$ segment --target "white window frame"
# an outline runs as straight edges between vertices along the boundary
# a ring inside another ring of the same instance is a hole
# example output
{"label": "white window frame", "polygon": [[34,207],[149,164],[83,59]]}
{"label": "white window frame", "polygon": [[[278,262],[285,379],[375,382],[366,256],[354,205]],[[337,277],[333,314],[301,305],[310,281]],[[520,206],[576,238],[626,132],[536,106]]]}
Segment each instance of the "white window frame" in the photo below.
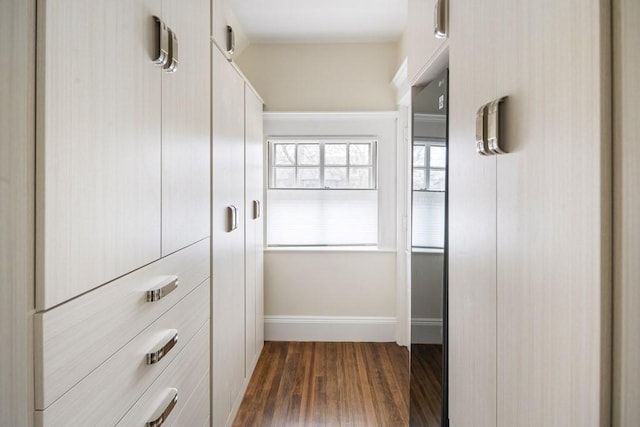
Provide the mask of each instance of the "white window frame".
{"label": "white window frame", "polygon": [[[430,164],[430,159],[431,155],[430,150],[431,147],[442,147],[447,148],[445,139],[437,138],[415,138],[413,144],[411,154],[412,161],[411,162],[411,185],[412,191],[433,192],[444,192],[447,190],[433,190],[429,188],[430,178],[430,170],[440,171],[444,171],[446,177],[446,167],[432,167]],[[417,144],[425,147],[425,166],[414,166],[413,149]],[[417,169],[425,171],[425,181],[427,189],[415,189],[414,175],[413,171]]]}
{"label": "white window frame", "polygon": [[[304,136],[271,137],[267,139],[268,149],[268,190],[326,190],[330,191],[355,190],[369,190],[376,191],[378,188],[378,172],[377,151],[378,139],[374,137],[358,135],[359,136],[334,136],[330,137]],[[347,169],[347,179],[349,179],[351,168],[371,168],[371,181],[369,187],[329,187],[325,185],[325,167],[342,167]],[[296,181],[297,183],[298,170],[306,168],[320,168],[320,187],[275,187],[275,168],[290,168],[296,170]],[[307,165],[301,166],[297,164],[298,158],[298,145],[304,145],[306,144],[319,144],[320,148],[320,164],[316,166],[314,165]],[[325,164],[325,146],[332,144],[346,144],[346,165],[341,165]],[[371,163],[364,165],[354,165],[350,164],[350,154],[349,144],[370,144],[370,151]],[[296,144],[295,153],[295,165],[275,165],[275,146],[278,144],[292,144]]]}

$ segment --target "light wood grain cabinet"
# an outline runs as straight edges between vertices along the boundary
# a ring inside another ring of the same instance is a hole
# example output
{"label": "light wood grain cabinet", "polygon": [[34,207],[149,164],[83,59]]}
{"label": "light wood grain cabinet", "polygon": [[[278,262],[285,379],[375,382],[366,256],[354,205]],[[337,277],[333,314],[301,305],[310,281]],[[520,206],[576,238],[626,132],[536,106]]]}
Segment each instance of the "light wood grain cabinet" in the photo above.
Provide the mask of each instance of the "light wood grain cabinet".
{"label": "light wood grain cabinet", "polygon": [[234,404],[241,390],[245,372],[245,342],[244,329],[245,315],[244,308],[245,300],[244,287],[245,279],[244,238],[245,230],[243,218],[245,214],[244,181],[244,80],[227,61],[223,54],[213,45],[212,50],[213,61],[212,86],[213,99],[212,118],[212,291],[212,425],[225,426]]}
{"label": "light wood grain cabinet", "polygon": [[245,355],[246,372],[250,373],[264,344],[264,299],[263,292],[264,270],[263,266],[264,244],[263,240],[264,208],[263,199],[264,191],[263,178],[264,174],[263,163],[263,103],[253,92],[247,84],[245,90],[245,254],[245,317],[246,332]]}
{"label": "light wood grain cabinet", "polygon": [[[450,231],[449,285],[450,359],[450,421],[452,426],[609,426],[610,318],[611,289],[610,244],[611,217],[609,91],[609,5],[598,0],[484,1],[450,1]],[[481,105],[505,95],[503,141],[508,154],[486,158],[475,153],[475,113]]]}
{"label": "light wood grain cabinet", "polygon": [[160,2],[152,0],[100,0],[96,1],[42,0],[38,2],[37,119],[37,287],[36,291],[37,309],[50,308],[159,258],[161,251],[161,87],[162,71],[152,61],[154,41],[154,23],[151,15],[161,15]]}
{"label": "light wood grain cabinet", "polygon": [[[203,0],[157,2],[153,0],[80,2],[65,0],[40,0],[38,7],[38,23],[37,206],[37,310],[48,309],[208,236],[209,232],[209,151],[210,147],[209,80],[209,1]],[[176,73],[163,72],[163,67],[154,63],[157,32],[153,16],[159,17],[175,32],[178,43],[179,62]]]}
{"label": "light wood grain cabinet", "polygon": [[[436,38],[434,34],[434,13],[437,0],[408,0],[408,18],[409,22],[407,35],[408,65],[408,77],[410,82],[415,82],[426,69],[431,59],[442,47],[445,42],[444,39]],[[442,3],[446,6],[447,0]]]}
{"label": "light wood grain cabinet", "polygon": [[264,336],[263,327],[263,169],[262,102],[245,82],[244,78],[217,48],[213,45],[212,174],[212,378],[212,425],[222,427],[231,423],[239,405],[245,388],[263,344]]}

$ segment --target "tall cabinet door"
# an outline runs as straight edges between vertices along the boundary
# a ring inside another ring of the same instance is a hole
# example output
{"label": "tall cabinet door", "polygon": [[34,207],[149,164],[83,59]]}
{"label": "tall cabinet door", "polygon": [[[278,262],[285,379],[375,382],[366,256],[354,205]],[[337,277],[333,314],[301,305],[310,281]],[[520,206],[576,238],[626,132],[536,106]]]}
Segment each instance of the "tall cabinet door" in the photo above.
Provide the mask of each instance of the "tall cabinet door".
{"label": "tall cabinet door", "polygon": [[245,292],[246,334],[246,376],[250,373],[256,358],[262,349],[264,341],[263,252],[263,122],[263,104],[247,85],[245,91],[245,216],[246,232],[245,236],[246,258]]}
{"label": "tall cabinet door", "polygon": [[213,318],[212,335],[212,425],[224,426],[241,389],[244,377],[245,367],[244,359],[245,347],[244,277],[245,273],[244,250],[244,81],[216,47],[212,46],[213,71],[212,76],[212,229],[212,314]]}
{"label": "tall cabinet door", "polygon": [[37,309],[52,307],[157,259],[160,255],[161,203],[161,69],[151,61],[155,44],[153,15],[161,16],[159,2],[151,0],[43,0],[38,2],[37,151]]}
{"label": "tall cabinet door", "polygon": [[[450,155],[450,275],[449,279],[450,359],[450,425],[499,426],[603,426],[609,424],[609,371],[610,264],[610,193],[609,70],[609,6],[600,0],[482,1],[450,1],[451,150]],[[508,154],[488,158],[475,154],[475,112],[482,104],[507,95],[502,116],[502,143]]]}
{"label": "tall cabinet door", "polygon": [[162,73],[162,255],[164,256],[209,236],[210,232],[210,83],[210,53],[209,24],[210,2],[206,0],[163,0],[163,18],[168,27],[175,33],[178,43],[178,64],[175,73]]}

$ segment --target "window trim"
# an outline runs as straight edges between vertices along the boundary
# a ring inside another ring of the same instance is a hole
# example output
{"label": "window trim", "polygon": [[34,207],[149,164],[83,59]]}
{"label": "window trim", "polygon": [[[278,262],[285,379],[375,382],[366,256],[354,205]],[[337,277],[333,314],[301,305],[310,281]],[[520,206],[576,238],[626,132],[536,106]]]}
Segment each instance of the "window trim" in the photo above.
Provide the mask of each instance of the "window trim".
{"label": "window trim", "polygon": [[[359,135],[346,135],[344,136],[271,136],[266,139],[267,143],[268,163],[267,190],[307,190],[350,191],[354,190],[361,191],[378,191],[378,148],[379,138],[375,136]],[[325,167],[343,167],[347,169],[347,179],[349,179],[349,173],[351,168],[371,168],[372,173],[371,180],[371,186],[364,188],[334,188],[324,186],[325,178]],[[314,168],[316,167],[320,169],[320,178],[321,186],[317,187],[275,187],[275,168],[290,168],[296,170],[296,182],[298,168]],[[303,145],[306,143],[316,143],[320,145],[320,164],[317,166],[310,165],[298,166],[298,145]],[[345,165],[327,165],[325,162],[325,144],[347,144],[347,159]],[[366,165],[351,165],[349,161],[349,146],[351,143],[360,144],[366,143],[370,145],[371,162]],[[280,143],[286,144],[287,142],[296,144],[295,155],[296,165],[275,165],[275,146]]]}

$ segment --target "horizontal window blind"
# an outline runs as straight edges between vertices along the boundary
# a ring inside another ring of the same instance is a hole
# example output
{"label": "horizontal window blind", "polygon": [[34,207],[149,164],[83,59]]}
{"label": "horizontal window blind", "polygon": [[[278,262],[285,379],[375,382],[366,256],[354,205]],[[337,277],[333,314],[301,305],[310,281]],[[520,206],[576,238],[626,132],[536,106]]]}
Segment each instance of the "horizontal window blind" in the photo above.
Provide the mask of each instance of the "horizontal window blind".
{"label": "horizontal window blind", "polygon": [[267,245],[272,246],[368,245],[376,245],[378,240],[378,210],[376,190],[292,190],[272,189],[267,192]]}
{"label": "horizontal window blind", "polygon": [[445,192],[417,191],[413,191],[413,198],[412,235],[412,246],[424,248],[444,248],[445,216]]}

